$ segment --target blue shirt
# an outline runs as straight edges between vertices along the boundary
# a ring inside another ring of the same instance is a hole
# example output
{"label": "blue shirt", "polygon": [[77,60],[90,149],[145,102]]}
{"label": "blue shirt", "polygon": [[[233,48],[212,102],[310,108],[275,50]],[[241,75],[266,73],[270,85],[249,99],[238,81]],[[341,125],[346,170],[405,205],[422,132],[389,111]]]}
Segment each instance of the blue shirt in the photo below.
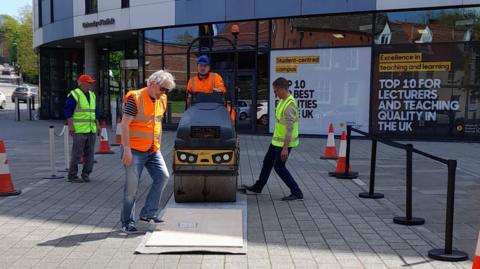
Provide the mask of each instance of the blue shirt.
{"label": "blue shirt", "polygon": [[[73,117],[74,111],[77,104],[77,103],[73,97],[71,95],[67,97],[66,103],[64,107],[64,115],[65,119],[69,119],[69,118]],[[99,113],[97,105],[95,108],[96,119],[98,120],[99,118]],[[90,96],[89,95],[85,95],[88,101],[91,101],[89,100]]]}

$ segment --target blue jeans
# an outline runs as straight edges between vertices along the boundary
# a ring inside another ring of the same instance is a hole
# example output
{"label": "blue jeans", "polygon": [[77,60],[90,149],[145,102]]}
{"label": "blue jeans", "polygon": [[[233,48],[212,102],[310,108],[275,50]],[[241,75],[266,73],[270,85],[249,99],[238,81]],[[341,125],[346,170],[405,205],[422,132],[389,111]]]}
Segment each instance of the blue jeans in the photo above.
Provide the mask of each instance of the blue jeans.
{"label": "blue jeans", "polygon": [[140,217],[152,218],[156,216],[158,210],[161,194],[163,191],[169,178],[169,173],[166,165],[160,150],[156,152],[150,151],[144,152],[132,150],[132,164],[129,166],[125,166],[126,174],[126,178],[124,191],[123,208],[121,212],[121,221],[123,226],[133,225],[135,222],[135,204],[137,196],[137,192],[144,166],[145,167],[153,180],[146,198],[145,204],[140,213]]}
{"label": "blue jeans", "polygon": [[[270,175],[272,169],[273,167],[275,171],[282,180],[289,188],[292,194],[298,197],[302,197],[303,199],[303,194],[298,185],[286,167],[286,162],[281,161],[281,154],[282,148],[274,146],[270,144],[269,148],[264,158],[263,163],[262,169],[258,180],[256,181],[255,185],[261,189],[266,185]],[[288,152],[289,154],[292,148],[288,148]]]}

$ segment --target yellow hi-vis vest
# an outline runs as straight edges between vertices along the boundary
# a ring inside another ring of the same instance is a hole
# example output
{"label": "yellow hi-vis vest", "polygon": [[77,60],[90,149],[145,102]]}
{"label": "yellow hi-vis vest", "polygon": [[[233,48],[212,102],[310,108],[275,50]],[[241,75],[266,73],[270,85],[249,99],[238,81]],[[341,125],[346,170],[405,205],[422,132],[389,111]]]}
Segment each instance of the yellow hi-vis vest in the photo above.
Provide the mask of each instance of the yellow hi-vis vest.
{"label": "yellow hi-vis vest", "polygon": [[76,88],[69,93],[68,96],[72,96],[76,102],[76,107],[75,107],[72,119],[73,119],[73,125],[75,129],[75,133],[96,133],[96,114],[95,116],[96,100],[95,95],[92,91],[88,91],[90,101],[88,101],[85,95],[80,88]]}
{"label": "yellow hi-vis vest", "polygon": [[288,147],[295,147],[299,145],[298,130],[298,115],[299,117],[298,107],[294,98],[290,95],[287,99],[280,101],[277,106],[275,114],[276,121],[275,124],[274,132],[272,140],[272,145],[279,147],[283,147],[287,131],[286,128],[286,122],[285,111],[287,107],[292,106],[295,110],[295,117],[293,125],[293,129],[290,141]]}

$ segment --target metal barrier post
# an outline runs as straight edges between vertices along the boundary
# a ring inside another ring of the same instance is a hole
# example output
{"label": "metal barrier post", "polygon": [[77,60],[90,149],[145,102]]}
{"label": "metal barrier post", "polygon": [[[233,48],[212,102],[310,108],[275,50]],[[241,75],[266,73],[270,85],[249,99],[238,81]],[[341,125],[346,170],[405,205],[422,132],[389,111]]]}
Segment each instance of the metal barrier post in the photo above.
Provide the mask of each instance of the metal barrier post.
{"label": "metal barrier post", "polygon": [[69,170],[69,136],[68,127],[68,123],[65,123],[63,131],[64,145],[64,156],[65,168],[57,171],[61,172],[68,172]]}
{"label": "metal barrier post", "polygon": [[347,125],[347,133],[346,150],[345,169],[344,173],[335,173],[335,177],[337,178],[344,179],[353,179],[358,178],[358,172],[354,172],[350,171],[350,153],[351,133],[351,128],[353,128],[349,125]]}
{"label": "metal barrier post", "polygon": [[35,108],[35,97],[32,97],[32,109],[34,112]]}
{"label": "metal barrier post", "polygon": [[65,178],[62,176],[58,176],[54,173],[56,172],[55,165],[55,150],[54,137],[55,135],[54,130],[54,126],[50,126],[49,129],[49,151],[50,165],[50,169],[51,175],[49,176],[43,177],[43,179],[54,179]]}
{"label": "metal barrier post", "polygon": [[445,244],[444,249],[433,249],[428,252],[428,256],[433,259],[443,261],[449,261],[453,262],[460,261],[464,261],[468,259],[468,254],[462,251],[458,250],[453,250],[453,235],[454,213],[454,205],[455,185],[455,181],[457,162],[456,160],[448,160],[448,176],[447,197],[446,216],[445,239]]}
{"label": "metal barrier post", "polygon": [[21,121],[20,116],[20,110],[18,97],[15,97],[15,109],[16,121]]}
{"label": "metal barrier post", "polygon": [[359,193],[359,197],[363,198],[376,199],[384,198],[384,194],[380,193],[376,193],[374,192],[375,184],[375,177],[376,161],[377,141],[375,138],[372,138],[371,159],[370,175],[369,192],[365,192]]}
{"label": "metal barrier post", "polygon": [[27,107],[29,120],[32,121],[32,117],[31,102],[31,98],[27,97]]}
{"label": "metal barrier post", "polygon": [[397,224],[404,225],[423,225],[426,221],[422,218],[418,218],[412,217],[412,208],[413,176],[413,167],[412,163],[413,159],[413,144],[406,144],[406,202],[406,217],[394,217],[393,222]]}

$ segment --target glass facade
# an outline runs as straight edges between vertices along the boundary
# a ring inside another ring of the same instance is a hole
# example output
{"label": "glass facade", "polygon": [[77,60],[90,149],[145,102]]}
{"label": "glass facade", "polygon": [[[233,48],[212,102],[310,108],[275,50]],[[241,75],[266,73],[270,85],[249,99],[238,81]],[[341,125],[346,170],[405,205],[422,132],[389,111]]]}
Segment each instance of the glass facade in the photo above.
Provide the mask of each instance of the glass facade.
{"label": "glass facade", "polygon": [[40,66],[41,64],[40,81],[41,92],[40,101],[41,104],[40,113],[41,118],[46,119],[48,118],[63,119],[63,109],[68,92],[76,87],[77,85],[76,81],[83,71],[83,51],[78,49],[52,49],[42,48],[40,52]]}
{"label": "glass facade", "polygon": [[[123,59],[138,59],[140,80],[135,84],[142,85],[142,80],[159,69],[166,69],[175,76],[178,87],[169,93],[172,110],[172,123],[178,123],[184,111],[187,81],[196,73],[196,60],[199,55],[206,54],[212,59],[212,70],[221,75],[230,93],[238,95],[240,130],[252,132],[271,132],[272,111],[275,98],[271,95],[271,81],[279,76],[288,77],[292,84],[292,93],[298,95],[298,99],[307,104],[302,110],[306,117],[304,124],[317,124],[320,129],[330,121],[339,121],[340,129],[355,121],[348,118],[360,115],[367,119],[364,127],[370,132],[398,138],[480,138],[480,79],[477,65],[480,61],[480,7],[468,7],[394,11],[281,18],[148,29],[139,33],[138,53],[123,55]],[[54,107],[63,102],[65,89],[75,85],[55,77],[65,71],[65,77],[72,77],[83,69],[82,56],[77,59],[72,55],[81,54],[81,50],[66,50],[67,54],[53,55],[55,49],[41,49],[41,63],[51,63],[42,68],[42,88],[48,88],[45,105],[41,112],[48,117],[58,117],[61,109]],[[113,71],[102,76],[111,76],[105,97],[118,99],[127,74],[120,76]],[[282,64],[282,61],[298,61],[313,58],[311,63]],[[118,59],[107,58],[110,71],[115,70],[112,66],[118,65]],[[234,55],[237,55],[237,76],[233,77]],[[240,32],[237,38],[232,35],[231,29],[238,26]],[[360,112],[353,112],[352,106],[363,106]],[[96,6],[96,1],[87,0],[87,5]]]}

